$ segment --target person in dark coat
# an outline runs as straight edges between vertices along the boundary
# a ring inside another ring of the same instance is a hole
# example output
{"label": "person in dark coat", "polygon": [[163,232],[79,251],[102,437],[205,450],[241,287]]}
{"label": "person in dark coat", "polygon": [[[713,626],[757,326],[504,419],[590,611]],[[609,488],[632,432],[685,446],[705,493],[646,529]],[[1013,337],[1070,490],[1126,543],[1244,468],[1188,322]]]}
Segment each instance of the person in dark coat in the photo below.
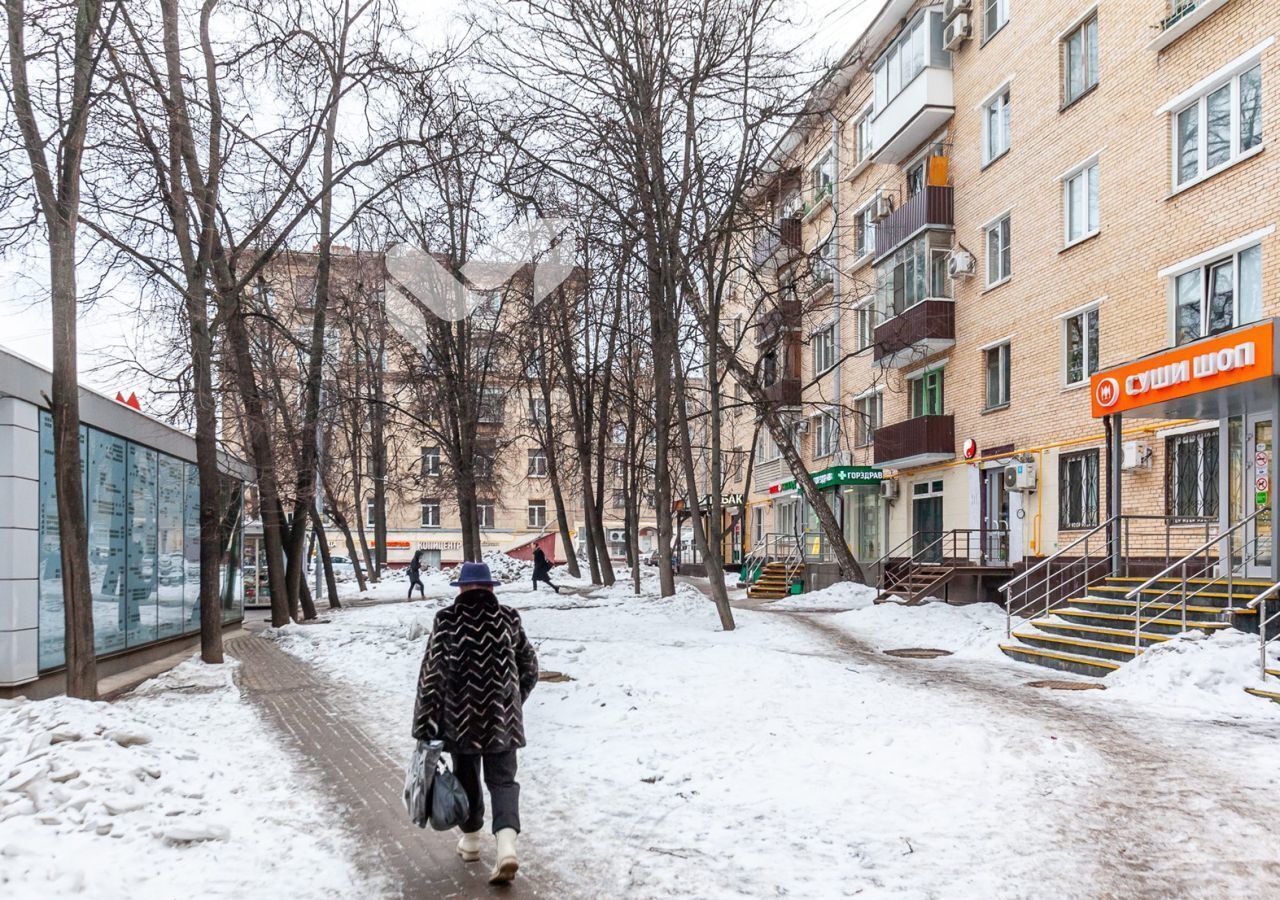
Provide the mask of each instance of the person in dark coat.
{"label": "person in dark coat", "polygon": [[532,581],[533,591],[537,591],[539,582],[544,582],[558,594],[560,589],[550,581],[549,574],[552,567],[541,547],[536,547],[533,556],[533,570]]}
{"label": "person in dark coat", "polygon": [[496,582],[485,563],[464,562],[454,586],[460,589],[454,602],[437,613],[420,672],[412,728],[415,740],[442,741],[452,759],[454,772],[467,795],[471,810],[456,850],[465,862],[480,859],[484,804],[480,783],[482,773],[493,807],[493,829],[497,842],[497,861],[489,881],[494,884],[511,882],[518,869],[515,842],[520,829],[516,750],[525,746],[522,707],[539,678],[536,654],[514,609],[500,604],[493,592]]}
{"label": "person in dark coat", "polygon": [[422,599],[425,599],[425,590],[421,577],[421,560],[422,550],[418,550],[414,554],[409,564],[407,571],[409,580],[408,599],[412,599],[412,592],[415,586],[419,589]]}

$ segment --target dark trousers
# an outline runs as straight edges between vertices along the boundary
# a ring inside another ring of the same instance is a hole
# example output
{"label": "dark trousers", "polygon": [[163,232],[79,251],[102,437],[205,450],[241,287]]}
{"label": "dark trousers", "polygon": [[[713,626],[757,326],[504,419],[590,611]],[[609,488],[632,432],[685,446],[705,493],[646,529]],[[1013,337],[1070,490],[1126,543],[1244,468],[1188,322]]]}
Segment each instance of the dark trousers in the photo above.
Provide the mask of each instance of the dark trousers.
{"label": "dark trousers", "polygon": [[461,829],[468,834],[482,829],[485,809],[483,793],[481,787],[481,772],[493,805],[492,827],[494,833],[509,828],[520,832],[519,807],[519,785],[515,779],[517,772],[517,751],[513,749],[502,753],[479,754],[451,754],[454,774],[466,793],[470,808],[468,818]]}
{"label": "dark trousers", "polygon": [[425,598],[425,590],[420,577],[417,573],[410,573],[409,577],[408,598],[411,599],[413,590],[415,586],[418,588],[424,600]]}
{"label": "dark trousers", "polygon": [[541,582],[545,583],[555,591],[558,593],[558,589],[551,581],[547,573],[533,575],[532,583],[532,587],[535,592],[537,591],[538,583]]}

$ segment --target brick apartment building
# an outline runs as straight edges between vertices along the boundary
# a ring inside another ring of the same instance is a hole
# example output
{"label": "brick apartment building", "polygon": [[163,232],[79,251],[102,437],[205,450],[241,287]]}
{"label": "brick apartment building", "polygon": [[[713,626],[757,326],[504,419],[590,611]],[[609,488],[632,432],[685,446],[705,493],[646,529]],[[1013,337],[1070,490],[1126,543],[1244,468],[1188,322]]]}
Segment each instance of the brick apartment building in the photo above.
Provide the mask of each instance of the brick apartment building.
{"label": "brick apartment building", "polygon": [[[1279,401],[1271,368],[1239,376],[1251,385],[1156,388],[1122,418],[1094,400],[1112,368],[1272,317],[1280,313],[1277,160],[1267,153],[1274,88],[1280,78],[1280,5],[1264,0],[1107,0],[1048,4],[1002,0],[886,1],[869,27],[814,92],[807,112],[777,148],[772,177],[758,189],[770,224],[753,256],[778,289],[736,323],[778,359],[764,368],[772,398],[793,418],[806,464],[831,487],[849,544],[863,562],[913,557],[968,561],[973,569],[947,586],[958,596],[986,595],[1016,573],[1090,535],[1116,513],[1167,557],[1266,508],[1236,535],[1256,548],[1271,547],[1272,422]],[[763,437],[747,494],[748,544],[819,529],[776,449]],[[1245,570],[1271,579],[1271,550],[1258,550]],[[1107,432],[1119,428],[1109,455]]]}

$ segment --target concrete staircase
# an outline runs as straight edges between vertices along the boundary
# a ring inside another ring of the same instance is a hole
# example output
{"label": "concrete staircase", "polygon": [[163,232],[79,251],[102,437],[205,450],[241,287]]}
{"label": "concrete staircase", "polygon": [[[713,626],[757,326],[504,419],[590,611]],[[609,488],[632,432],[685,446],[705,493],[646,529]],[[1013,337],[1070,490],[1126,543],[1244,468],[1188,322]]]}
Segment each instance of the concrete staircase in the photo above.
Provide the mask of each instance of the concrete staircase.
{"label": "concrete staircase", "polygon": [[772,600],[780,599],[790,594],[792,584],[803,578],[804,564],[792,562],[768,562],[762,566],[759,576],[748,588],[748,597],[753,599]]}
{"label": "concrete staircase", "polygon": [[[1144,648],[1169,640],[1184,630],[1178,597],[1173,593],[1157,602],[1150,602],[1183,582],[1176,578],[1163,579],[1144,590],[1145,601],[1138,648],[1133,640],[1138,606],[1125,595],[1147,580],[1135,577],[1111,577],[1089,587],[1085,594],[1012,632],[1016,643],[1001,644],[1001,651],[1014,659],[1080,675],[1105,676],[1138,655]],[[1270,582],[1257,580],[1235,580],[1229,591],[1225,583],[1206,579],[1188,579],[1188,591],[1198,591],[1187,607],[1187,628],[1209,632],[1257,621],[1258,610],[1241,608],[1270,586]],[[1280,700],[1280,682],[1275,695],[1252,688],[1248,692]],[[1167,612],[1165,616],[1157,620],[1153,617]]]}
{"label": "concrete staircase", "polygon": [[1275,702],[1280,703],[1280,668],[1266,668],[1265,686],[1258,688],[1245,688],[1246,693]]}

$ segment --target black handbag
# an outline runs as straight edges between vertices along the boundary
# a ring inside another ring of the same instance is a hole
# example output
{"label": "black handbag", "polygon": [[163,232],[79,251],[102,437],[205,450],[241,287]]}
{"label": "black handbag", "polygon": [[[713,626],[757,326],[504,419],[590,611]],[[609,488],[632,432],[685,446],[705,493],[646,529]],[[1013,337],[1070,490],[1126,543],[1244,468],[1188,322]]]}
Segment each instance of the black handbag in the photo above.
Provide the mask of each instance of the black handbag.
{"label": "black handbag", "polygon": [[461,826],[468,818],[470,811],[469,802],[464,789],[455,775],[441,759],[437,759],[435,772],[430,787],[430,823],[433,830],[444,831]]}

